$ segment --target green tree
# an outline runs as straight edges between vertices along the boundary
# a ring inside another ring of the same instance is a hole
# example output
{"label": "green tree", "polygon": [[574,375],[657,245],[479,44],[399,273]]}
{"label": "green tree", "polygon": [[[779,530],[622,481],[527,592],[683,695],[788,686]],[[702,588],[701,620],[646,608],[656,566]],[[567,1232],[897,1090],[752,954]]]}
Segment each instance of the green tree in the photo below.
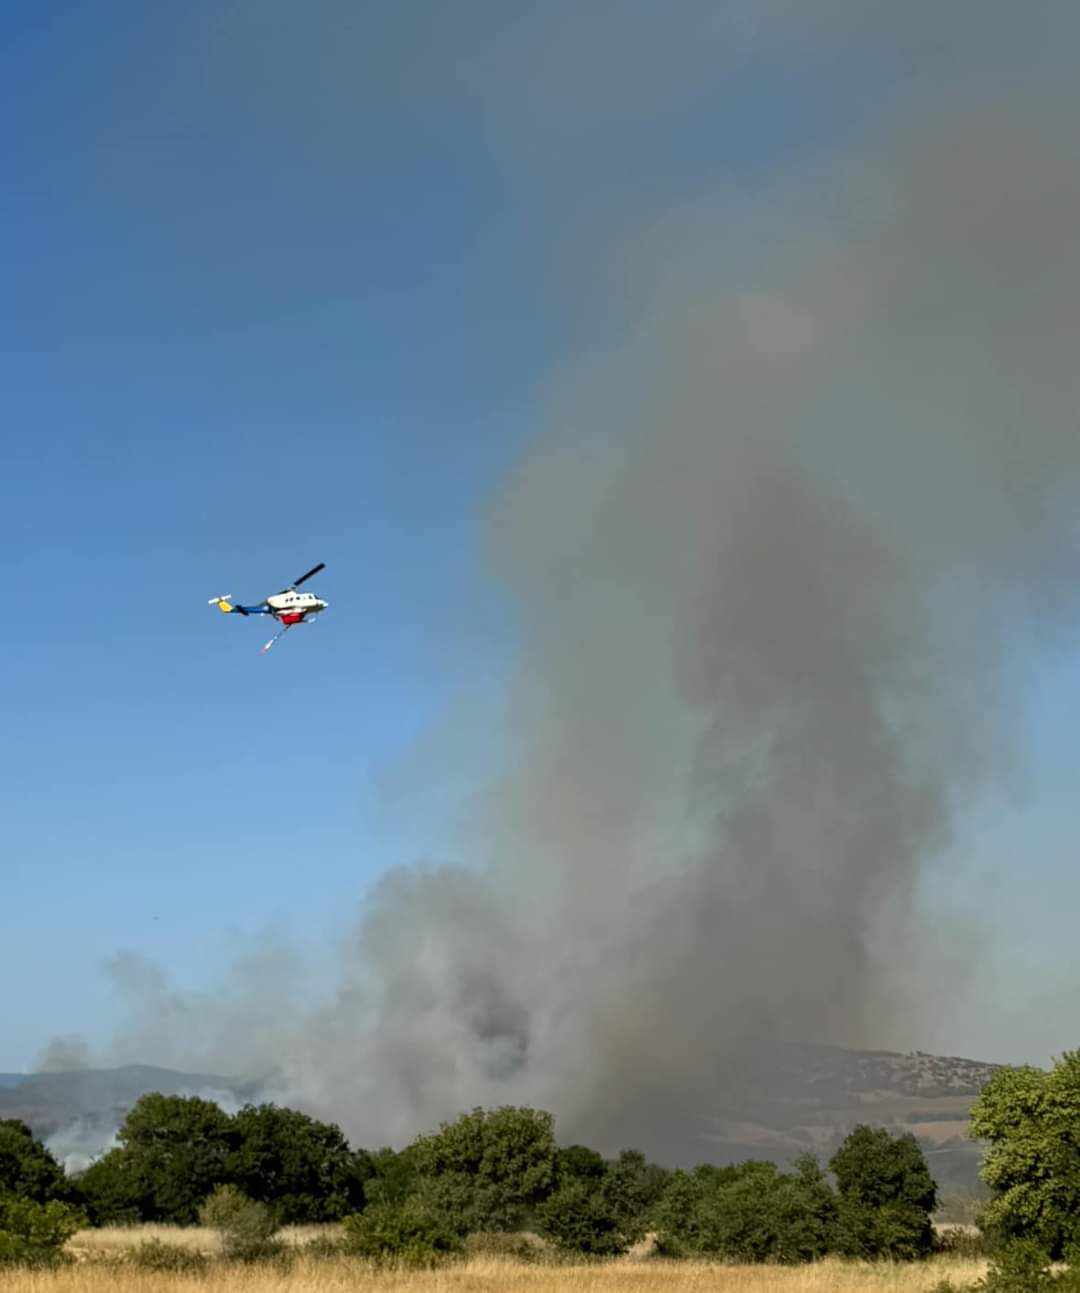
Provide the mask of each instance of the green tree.
{"label": "green tree", "polygon": [[517,1228],[525,1214],[549,1194],[554,1179],[555,1151],[552,1114],[528,1108],[504,1107],[490,1111],[478,1108],[450,1123],[443,1123],[438,1132],[419,1138],[412,1147],[418,1189],[430,1207],[445,1214],[462,1234],[480,1230],[511,1230]]}
{"label": "green tree", "polygon": [[980,1174],[992,1193],[982,1215],[980,1224],[1003,1240],[1029,1239],[1055,1260],[1068,1248],[1080,1244],[1080,1050],[1063,1054],[1049,1072],[1030,1067],[1002,1068],[994,1073],[971,1109],[971,1134],[989,1142]]}
{"label": "green tree", "polygon": [[598,1182],[606,1174],[607,1165],[604,1159],[597,1151],[582,1145],[570,1145],[556,1150],[554,1177],[557,1184],[561,1186],[575,1180]]}
{"label": "green tree", "polygon": [[671,1255],[686,1256],[706,1254],[747,1262],[774,1261],[790,1263],[813,1260],[826,1254],[835,1246],[837,1207],[835,1196],[814,1157],[807,1155],[799,1160],[793,1173],[782,1173],[773,1163],[752,1161],[720,1169],[705,1164],[691,1172],[673,1172],[654,1214],[660,1249]]}
{"label": "green tree", "polygon": [[243,1107],[232,1119],[232,1137],[235,1145],[225,1163],[226,1178],[237,1186],[248,1199],[273,1205],[283,1224],[333,1221],[358,1210],[364,1203],[364,1181],[373,1173],[368,1156],[354,1154],[339,1127],[313,1119],[302,1112],[269,1104]]}
{"label": "green tree", "polygon": [[615,1256],[623,1253],[646,1233],[649,1212],[662,1190],[667,1174],[635,1150],[624,1151],[611,1164],[582,1147],[573,1147],[578,1152],[564,1158],[566,1151],[560,1151],[557,1160],[557,1189],[537,1207],[537,1221],[541,1233],[565,1250],[595,1255]]}
{"label": "green tree", "polygon": [[92,1163],[74,1179],[82,1205],[86,1210],[93,1226],[136,1224],[144,1218],[144,1210],[152,1207],[153,1186],[143,1163],[135,1160],[121,1148],[114,1148]]}
{"label": "green tree", "polygon": [[836,1179],[839,1202],[839,1249],[849,1256],[908,1258],[923,1257],[930,1252],[933,1240],[931,1215],[936,1204],[937,1190],[917,1141],[910,1133],[893,1136],[885,1129],[859,1125],[848,1136],[828,1164]]}
{"label": "green tree", "polygon": [[23,1121],[3,1118],[0,1122],[0,1192],[6,1192],[40,1203],[69,1200],[73,1192],[61,1166],[43,1144],[34,1137],[30,1129]]}
{"label": "green tree", "polygon": [[216,1186],[229,1180],[229,1158],[238,1145],[233,1120],[213,1102],[196,1097],[166,1096],[154,1093],[140,1097],[118,1132],[122,1161],[118,1164],[137,1193],[141,1220],[189,1224],[196,1221],[199,1205]]}
{"label": "green tree", "polygon": [[417,1172],[414,1153],[411,1146],[401,1151],[396,1151],[389,1147],[370,1152],[361,1150],[356,1153],[365,1159],[365,1168],[369,1170],[363,1185],[365,1205],[377,1204],[401,1203],[412,1194],[416,1186]]}

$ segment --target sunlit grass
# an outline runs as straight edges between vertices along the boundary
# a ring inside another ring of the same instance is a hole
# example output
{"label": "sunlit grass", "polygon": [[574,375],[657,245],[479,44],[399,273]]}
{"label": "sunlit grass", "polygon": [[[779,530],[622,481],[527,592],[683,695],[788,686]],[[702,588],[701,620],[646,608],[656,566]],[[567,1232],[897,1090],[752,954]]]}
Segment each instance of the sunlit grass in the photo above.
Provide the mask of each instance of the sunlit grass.
{"label": "sunlit grass", "polygon": [[[417,1289],[417,1293],[551,1293],[567,1290],[606,1293],[772,1293],[927,1293],[946,1277],[957,1285],[970,1285],[985,1273],[985,1262],[941,1257],[922,1263],[856,1263],[831,1259],[801,1267],[741,1266],[705,1262],[622,1259],[598,1264],[523,1261],[479,1255],[431,1270],[381,1269],[362,1261],[339,1256],[317,1258],[301,1253],[288,1263],[235,1264],[216,1259],[199,1271],[183,1272],[143,1271],[124,1260],[137,1246],[152,1240],[217,1257],[217,1237],[208,1229],[149,1225],[82,1231],[67,1245],[77,1263],[54,1271],[0,1270],[0,1293],[214,1293],[335,1293],[352,1290],[386,1293]],[[337,1227],[287,1227],[281,1236],[292,1248],[319,1237],[336,1238]]]}

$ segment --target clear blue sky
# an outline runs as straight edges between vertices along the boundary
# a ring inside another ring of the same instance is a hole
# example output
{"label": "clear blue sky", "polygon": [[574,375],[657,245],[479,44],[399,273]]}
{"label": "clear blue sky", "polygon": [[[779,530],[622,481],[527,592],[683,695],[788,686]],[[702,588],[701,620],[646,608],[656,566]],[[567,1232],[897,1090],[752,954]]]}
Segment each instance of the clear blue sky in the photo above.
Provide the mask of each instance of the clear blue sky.
{"label": "clear blue sky", "polygon": [[[122,947],[150,954],[186,983],[213,977],[234,940],[277,925],[311,945],[330,938],[373,876],[426,846],[425,824],[381,808],[378,778],[460,694],[495,692],[515,650],[515,606],[477,571],[485,506],[537,426],[535,389],[572,348],[611,341],[591,258],[632,203],[637,223],[735,179],[752,187],[791,163],[839,153],[865,134],[911,75],[912,47],[939,56],[922,33],[902,47],[870,28],[815,47],[813,33],[769,41],[751,3],[726,7],[734,51],[714,77],[687,42],[653,48],[656,60],[692,57],[684,77],[613,55],[610,92],[598,96],[575,52],[625,21],[642,51],[657,24],[654,4],[597,5],[592,23],[572,4],[485,0],[470,4],[191,0],[171,7],[138,0],[9,0],[0,19],[2,461],[0,471],[7,609],[0,686],[6,734],[0,753],[3,822],[0,1069],[25,1069],[53,1033],[107,1037],[115,1009],[100,963]],[[1058,660],[1042,674],[1053,693],[1031,720],[1046,769],[1035,768],[1037,828],[1058,842],[1062,873],[1071,867],[1062,824],[1080,679]],[[312,585],[331,605],[322,621],[260,658],[267,623],[222,618],[205,604],[213,593],[260,599],[321,559],[328,568]],[[579,311],[551,284],[573,273],[583,284]],[[557,77],[565,77],[565,115],[551,108]],[[540,91],[525,72],[556,62]],[[712,7],[687,5],[695,23]]]}

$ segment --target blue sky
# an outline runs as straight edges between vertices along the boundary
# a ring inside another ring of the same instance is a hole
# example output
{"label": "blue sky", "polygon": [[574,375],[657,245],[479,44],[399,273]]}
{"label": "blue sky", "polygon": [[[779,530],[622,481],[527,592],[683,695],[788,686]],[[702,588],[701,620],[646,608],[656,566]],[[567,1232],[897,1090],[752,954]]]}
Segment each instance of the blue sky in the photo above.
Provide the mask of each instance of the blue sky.
{"label": "blue sky", "polygon": [[[381,870],[431,850],[440,825],[385,801],[384,777],[453,705],[491,723],[516,652],[519,607],[485,571],[485,515],[504,478],[543,428],[535,394],[570,354],[612,346],[632,324],[607,252],[624,223],[639,228],[732,182],[748,190],[863,145],[925,67],[951,55],[946,37],[857,25],[843,36],[771,27],[767,5],[724,6],[724,57],[697,62],[677,14],[658,31],[646,4],[541,7],[521,4],[186,3],[11,1],[0,20],[0,143],[6,196],[0,215],[3,466],[0,482],[9,611],[0,685],[7,730],[0,761],[4,829],[1,1069],[24,1070],[54,1033],[108,1037],[118,1013],[101,963],[122,948],[149,954],[185,984],[212,980],[235,948],[278,928],[320,954]],[[1071,883],[1072,749],[1080,681],[1068,652],[1038,662],[1025,804],[992,808],[993,842],[961,859],[979,875],[1004,870],[1002,838],[1038,842],[1054,883]],[[331,605],[320,623],[260,658],[266,623],[223,618],[205,604],[213,593],[257,600],[322,560],[328,568],[312,585]],[[589,44],[612,47],[609,83],[598,79]],[[694,2],[683,17],[698,23],[715,8]],[[433,772],[452,789],[468,770]]]}

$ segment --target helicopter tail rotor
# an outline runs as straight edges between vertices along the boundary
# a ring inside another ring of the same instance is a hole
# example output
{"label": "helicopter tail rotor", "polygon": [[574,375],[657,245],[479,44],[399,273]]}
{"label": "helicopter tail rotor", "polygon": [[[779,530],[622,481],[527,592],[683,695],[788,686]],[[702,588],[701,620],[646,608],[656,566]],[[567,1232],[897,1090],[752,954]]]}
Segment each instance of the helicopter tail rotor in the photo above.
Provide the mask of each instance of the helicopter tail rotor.
{"label": "helicopter tail rotor", "polygon": [[231,613],[235,612],[246,616],[249,612],[240,606],[230,603],[231,594],[227,594],[209,599],[208,605],[217,605],[220,611],[224,613]]}

